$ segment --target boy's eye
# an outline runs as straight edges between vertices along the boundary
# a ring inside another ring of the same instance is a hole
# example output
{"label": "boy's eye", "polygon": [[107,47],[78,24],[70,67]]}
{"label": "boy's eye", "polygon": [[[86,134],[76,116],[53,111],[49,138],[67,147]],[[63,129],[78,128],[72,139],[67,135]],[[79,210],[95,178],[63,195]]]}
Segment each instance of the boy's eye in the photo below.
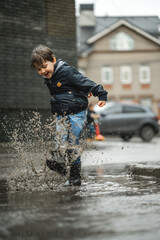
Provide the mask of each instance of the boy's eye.
{"label": "boy's eye", "polygon": [[46,67],[47,66],[42,66],[42,67],[35,69],[38,71],[42,70],[40,69],[45,69]]}

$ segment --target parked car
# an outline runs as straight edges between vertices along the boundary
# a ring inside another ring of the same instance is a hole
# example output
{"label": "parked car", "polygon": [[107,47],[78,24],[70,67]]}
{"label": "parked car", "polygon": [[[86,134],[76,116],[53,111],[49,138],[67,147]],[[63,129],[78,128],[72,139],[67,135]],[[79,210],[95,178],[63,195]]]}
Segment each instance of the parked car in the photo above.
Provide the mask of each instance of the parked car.
{"label": "parked car", "polygon": [[133,135],[139,135],[142,139],[143,141],[147,141],[147,142],[151,141],[154,136],[159,132],[158,119],[158,118],[153,111],[149,108],[143,105],[126,103],[113,102],[111,103],[107,103],[104,107],[100,108],[97,104],[94,108],[95,112],[99,114],[100,115],[99,122],[100,130],[101,134],[119,134],[121,138],[127,141],[132,138]]}

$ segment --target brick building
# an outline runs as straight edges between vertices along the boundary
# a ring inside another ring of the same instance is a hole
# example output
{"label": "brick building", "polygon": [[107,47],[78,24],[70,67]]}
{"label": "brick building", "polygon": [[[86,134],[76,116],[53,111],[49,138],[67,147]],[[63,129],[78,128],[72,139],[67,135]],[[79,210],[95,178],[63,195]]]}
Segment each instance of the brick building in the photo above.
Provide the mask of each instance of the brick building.
{"label": "brick building", "polygon": [[38,108],[41,111],[50,111],[49,98],[48,90],[43,85],[43,81],[36,72],[31,69],[30,64],[30,56],[33,48],[39,44],[44,44],[53,49],[57,58],[61,58],[65,61],[74,66],[78,65],[77,64],[76,40],[75,9],[75,4],[74,0],[33,0],[27,0],[23,1],[19,0],[0,0],[0,19],[1,23],[0,27],[1,31],[0,38],[0,112],[1,122],[4,115],[13,115],[20,109],[26,110]]}

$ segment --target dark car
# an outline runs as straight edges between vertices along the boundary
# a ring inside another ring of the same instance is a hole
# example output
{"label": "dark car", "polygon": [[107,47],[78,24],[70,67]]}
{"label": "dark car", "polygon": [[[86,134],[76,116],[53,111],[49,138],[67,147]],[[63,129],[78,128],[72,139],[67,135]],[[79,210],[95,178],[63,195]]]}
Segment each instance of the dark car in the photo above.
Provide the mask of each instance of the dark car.
{"label": "dark car", "polygon": [[139,135],[143,140],[144,141],[151,141],[151,140],[159,131],[158,118],[152,110],[144,105],[137,104],[115,103],[117,102],[113,103],[109,103],[107,104],[102,108],[95,106],[94,110],[100,115],[99,121],[100,131],[103,134],[119,134],[121,138],[125,140],[126,141],[130,139],[133,135]]}

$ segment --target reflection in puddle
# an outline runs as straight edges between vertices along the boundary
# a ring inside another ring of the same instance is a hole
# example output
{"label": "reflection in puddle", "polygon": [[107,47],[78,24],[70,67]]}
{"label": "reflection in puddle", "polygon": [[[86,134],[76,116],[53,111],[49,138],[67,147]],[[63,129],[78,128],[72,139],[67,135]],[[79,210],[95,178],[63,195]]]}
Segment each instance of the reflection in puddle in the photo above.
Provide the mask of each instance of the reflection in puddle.
{"label": "reflection in puddle", "polygon": [[[91,240],[104,239],[124,240],[133,239],[143,239],[141,240],[159,239],[160,234],[159,225],[159,213],[160,205],[159,201],[160,185],[156,179],[143,177],[134,177],[127,174],[124,165],[117,165],[109,164],[106,166],[101,166],[101,171],[95,166],[87,168],[83,168],[83,183],[81,187],[65,187],[60,183],[55,184],[52,190],[48,188],[39,189],[35,187],[34,191],[17,191],[19,192],[8,191],[7,181],[1,179],[0,184],[0,239],[24,240],[65,239],[69,240],[76,239],[78,240],[83,239]],[[32,180],[37,181],[34,177]],[[129,235],[133,238],[128,238]]]}

